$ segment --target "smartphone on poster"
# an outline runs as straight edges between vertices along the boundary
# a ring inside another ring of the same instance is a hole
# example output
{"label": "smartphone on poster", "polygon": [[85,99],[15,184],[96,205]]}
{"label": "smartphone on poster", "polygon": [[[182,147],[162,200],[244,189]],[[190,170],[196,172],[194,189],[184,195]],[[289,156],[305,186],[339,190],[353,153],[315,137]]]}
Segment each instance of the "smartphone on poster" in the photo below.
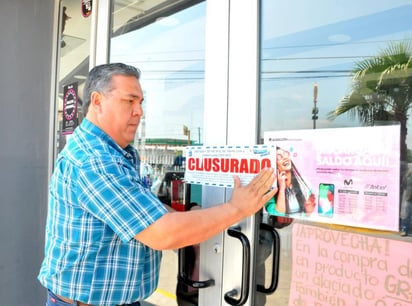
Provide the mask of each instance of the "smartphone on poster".
{"label": "smartphone on poster", "polygon": [[318,215],[326,217],[331,217],[333,216],[334,206],[334,184],[320,183],[319,186],[319,192],[318,211]]}

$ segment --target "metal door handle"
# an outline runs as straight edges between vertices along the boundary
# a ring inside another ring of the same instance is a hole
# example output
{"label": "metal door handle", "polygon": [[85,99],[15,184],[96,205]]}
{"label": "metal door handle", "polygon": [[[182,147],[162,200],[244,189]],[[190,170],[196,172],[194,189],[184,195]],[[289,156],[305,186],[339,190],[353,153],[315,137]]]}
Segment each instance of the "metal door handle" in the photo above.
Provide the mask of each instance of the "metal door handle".
{"label": "metal door handle", "polygon": [[250,267],[250,245],[249,241],[246,236],[240,231],[240,227],[235,227],[233,228],[229,228],[227,232],[229,236],[231,236],[240,240],[242,245],[243,254],[242,265],[242,276],[241,291],[239,299],[236,299],[232,296],[236,296],[238,293],[236,289],[234,289],[224,294],[224,298],[227,303],[231,305],[244,305],[248,299],[249,291]]}
{"label": "metal door handle", "polygon": [[184,268],[185,264],[184,265],[185,259],[185,253],[186,248],[182,248],[178,250],[179,266],[179,271],[178,276],[180,281],[184,283],[186,285],[195,288],[200,289],[208,287],[213,286],[215,282],[213,281],[215,280],[211,279],[204,281],[199,281],[193,280],[188,278],[188,274],[185,270]]}
{"label": "metal door handle", "polygon": [[[187,273],[185,270],[186,253],[187,247],[186,248],[182,248],[178,250],[178,278],[181,282],[190,287],[200,289],[209,287],[215,285],[215,280],[211,279],[204,281],[198,281],[190,279],[188,276],[191,273]],[[185,196],[184,195],[185,211],[190,210],[193,206],[198,204],[190,202],[191,194],[191,184],[185,184],[184,192]]]}
{"label": "metal door handle", "polygon": [[278,284],[279,272],[280,245],[280,238],[278,233],[275,228],[267,224],[261,222],[260,227],[261,230],[270,232],[273,238],[273,257],[272,274],[271,283],[269,287],[265,289],[264,285],[257,285],[257,291],[263,293],[269,294],[273,293],[276,289]]}

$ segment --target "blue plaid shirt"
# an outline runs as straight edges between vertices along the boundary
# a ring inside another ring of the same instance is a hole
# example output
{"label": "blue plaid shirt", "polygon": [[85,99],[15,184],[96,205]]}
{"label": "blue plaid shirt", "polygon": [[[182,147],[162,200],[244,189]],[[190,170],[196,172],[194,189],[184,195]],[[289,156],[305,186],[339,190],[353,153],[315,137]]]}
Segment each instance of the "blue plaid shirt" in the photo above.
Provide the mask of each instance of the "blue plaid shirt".
{"label": "blue plaid shirt", "polygon": [[106,133],[85,118],[75,131],[58,157],[49,187],[49,202],[46,229],[45,257],[38,276],[39,281],[54,293],[71,299],[94,305],[113,305],[130,303],[147,298],[157,288],[161,257],[160,253],[132,238],[165,214],[167,210],[154,194],[148,188],[144,187],[139,175],[140,163],[137,151],[131,145],[122,150]]}

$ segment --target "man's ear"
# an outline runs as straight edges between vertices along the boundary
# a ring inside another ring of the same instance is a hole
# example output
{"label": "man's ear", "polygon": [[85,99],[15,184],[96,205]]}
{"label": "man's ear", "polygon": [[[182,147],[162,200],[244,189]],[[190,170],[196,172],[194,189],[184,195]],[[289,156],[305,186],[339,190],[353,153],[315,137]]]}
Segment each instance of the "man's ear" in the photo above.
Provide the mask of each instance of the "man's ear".
{"label": "man's ear", "polygon": [[93,93],[92,91],[91,98],[90,107],[97,113],[99,113],[101,110],[101,104],[103,97],[104,96],[100,93],[96,91],[94,91]]}

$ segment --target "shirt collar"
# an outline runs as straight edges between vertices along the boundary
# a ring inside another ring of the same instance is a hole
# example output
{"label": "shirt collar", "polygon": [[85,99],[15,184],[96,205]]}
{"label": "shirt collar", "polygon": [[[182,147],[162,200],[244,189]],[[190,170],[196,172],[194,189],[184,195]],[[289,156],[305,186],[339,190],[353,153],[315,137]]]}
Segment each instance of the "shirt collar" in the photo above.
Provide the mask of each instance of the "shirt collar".
{"label": "shirt collar", "polygon": [[86,133],[90,134],[90,136],[102,139],[104,141],[110,146],[112,147],[122,154],[125,158],[129,160],[133,159],[136,163],[139,159],[138,152],[132,145],[128,144],[124,149],[117,144],[109,135],[96,125],[86,118],[84,118],[80,126],[81,129]]}

